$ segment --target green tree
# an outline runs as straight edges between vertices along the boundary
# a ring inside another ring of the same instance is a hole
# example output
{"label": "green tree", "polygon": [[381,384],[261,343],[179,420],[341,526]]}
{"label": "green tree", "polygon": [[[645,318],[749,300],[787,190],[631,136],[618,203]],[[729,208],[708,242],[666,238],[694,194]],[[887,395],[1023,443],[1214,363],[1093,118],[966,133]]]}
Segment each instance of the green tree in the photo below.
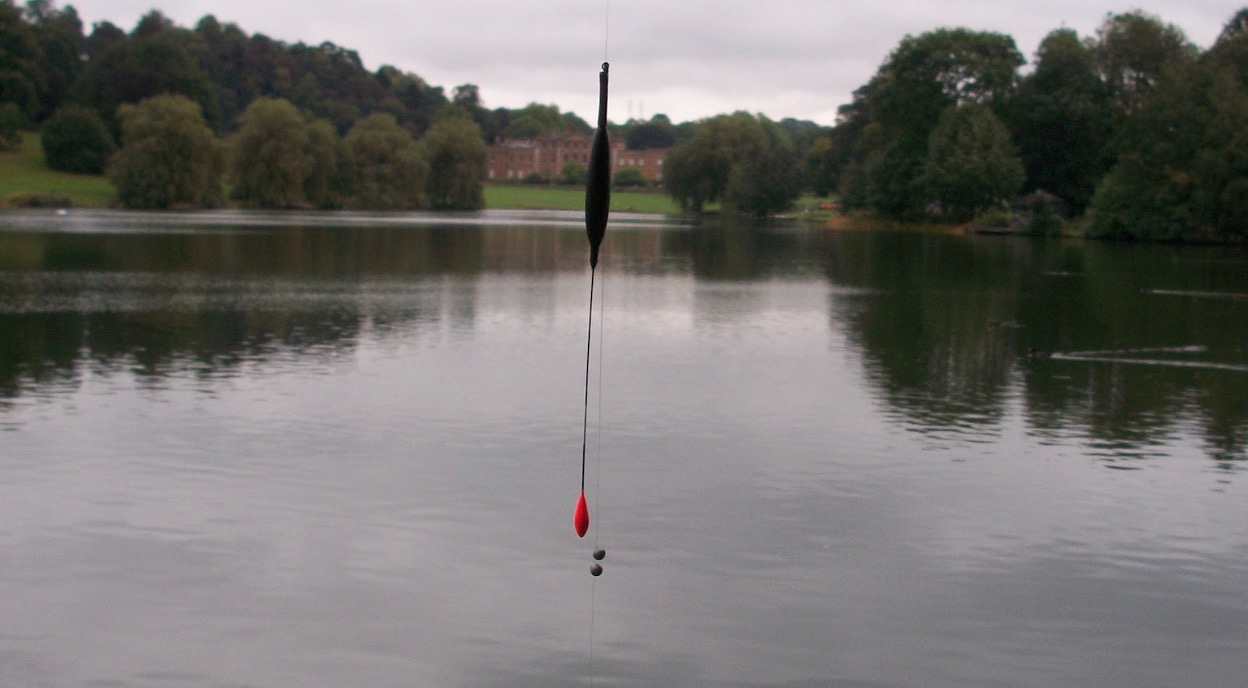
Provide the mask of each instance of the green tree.
{"label": "green tree", "polygon": [[188,53],[208,78],[221,112],[222,122],[227,124],[235,122],[243,107],[258,95],[249,90],[254,78],[246,78],[243,73],[248,37],[236,24],[222,24],[210,13],[201,18],[195,26],[187,48]]}
{"label": "green tree", "polygon": [[[384,79],[382,73],[395,68],[383,66],[374,77],[381,89],[373,96],[381,101],[376,105],[371,104],[369,97],[356,97],[363,112],[378,111],[391,113],[402,126],[415,136],[420,135],[428,129],[436,115],[448,102],[442,88],[431,86],[416,74],[390,72]],[[353,77],[354,88],[361,94],[369,94],[374,91],[367,82],[366,75]]]}
{"label": "green tree", "polygon": [[423,195],[429,168],[416,142],[408,132],[400,126],[392,115],[377,112],[354,125],[344,139],[344,149],[349,157],[350,189],[345,199],[345,206],[352,209],[401,210],[417,209],[424,205]]}
{"label": "green tree", "polygon": [[11,102],[21,116],[24,124],[35,121],[40,109],[39,96],[45,85],[39,64],[42,59],[42,51],[34,31],[24,20],[21,12],[11,0],[0,0],[0,105]]}
{"label": "green tree", "polygon": [[[503,130],[498,121],[495,112],[487,109],[483,106],[479,88],[476,84],[467,83],[455,87],[452,92],[452,103],[466,111],[481,129],[482,135],[487,144],[492,144],[503,135]],[[504,108],[502,112],[508,112]]]}
{"label": "green tree", "polygon": [[587,182],[587,170],[585,166],[575,162],[567,162],[561,169],[558,183],[563,185],[574,186],[584,186]]}
{"label": "green tree", "polygon": [[1115,123],[1109,89],[1100,77],[1092,49],[1071,29],[1058,29],[1048,34],[1039,45],[1034,71],[1022,80],[1017,96],[1006,110],[1009,124],[1026,169],[1025,191],[1044,190],[1059,197],[1074,211],[1082,212],[1090,201],[1097,185],[1112,164]]}
{"label": "green tree", "polygon": [[639,169],[633,168],[626,168],[615,173],[612,182],[616,188],[632,188],[643,187],[648,184],[644,175]]}
{"label": "green tree", "polygon": [[118,43],[128,40],[126,32],[109,21],[103,21],[93,24],[91,33],[86,37],[84,49],[87,60],[92,61],[99,59],[107,50]]}
{"label": "green tree", "polygon": [[148,209],[217,206],[223,201],[222,180],[224,166],[221,151],[197,104],[184,96],[164,95],[145,100],[136,105],[122,105],[118,113],[123,133],[121,150],[109,169],[108,175],[116,189],[121,204],[127,208]]}
{"label": "green tree", "polygon": [[676,140],[675,130],[669,118],[665,115],[659,114],[644,122],[629,122],[633,125],[628,128],[625,134],[626,147],[630,150],[661,149],[669,148],[675,144]]}
{"label": "green tree", "polygon": [[946,110],[930,137],[929,150],[921,183],[927,190],[926,197],[934,199],[945,216],[954,221],[966,221],[981,212],[1015,196],[1024,182],[1024,170],[1011,142],[1009,131],[997,116],[986,106],[972,101]]}
{"label": "green tree", "polygon": [[[557,135],[565,132],[565,126],[570,124],[577,129],[576,123],[568,121],[556,105],[543,105],[536,103],[531,103],[523,108],[512,111],[504,133],[507,138],[514,139],[533,139]],[[583,129],[589,129],[588,125],[582,121]]]}
{"label": "green tree", "polygon": [[1248,7],[1241,9],[1226,23],[1217,40],[1217,44],[1224,44],[1229,42],[1248,32]]}
{"label": "green tree", "polygon": [[1159,18],[1139,10],[1124,13],[1108,14],[1097,32],[1097,39],[1093,46],[1093,53],[1102,78],[1124,113],[1132,113],[1140,107],[1146,94],[1159,83],[1168,68],[1191,63],[1197,55],[1197,49],[1175,25],[1163,23]]}
{"label": "green tree", "polygon": [[1242,241],[1248,238],[1248,228],[1238,220],[1243,217],[1248,175],[1248,95],[1248,35],[1234,30],[1225,33],[1214,47],[1192,62],[1171,66],[1143,97],[1137,111],[1130,117],[1122,135],[1121,152],[1116,165],[1098,188],[1090,210],[1093,235],[1175,241],[1226,239]]}
{"label": "green tree", "polygon": [[760,217],[788,209],[801,193],[796,152],[788,134],[779,125],[764,117],[758,116],[758,123],[766,142],[763,147],[755,151],[732,169],[725,192],[724,201],[730,208]]}
{"label": "green tree", "polygon": [[311,160],[311,169],[304,182],[304,195],[309,204],[317,208],[324,209],[337,208],[342,206],[349,182],[349,171],[344,163],[346,156],[342,150],[342,143],[331,123],[323,119],[317,119],[307,124],[307,152]]}
{"label": "green tree", "polygon": [[718,201],[729,209],[761,216],[786,208],[798,194],[796,161],[787,134],[767,118],[738,112],[731,115],[723,115],[700,122],[695,135],[673,147],[664,160],[664,180],[668,193],[684,208],[700,213],[706,204]]}
{"label": "green tree", "polygon": [[52,169],[76,173],[100,174],[104,171],[116,147],[111,135],[99,114],[91,109],[80,106],[66,106],[56,111],[44,124],[42,129],[41,142],[47,164]]}
{"label": "green tree", "polygon": [[855,102],[842,113],[853,119],[841,123],[855,133],[850,160],[842,172],[842,195],[847,204],[867,206],[886,216],[915,216],[924,213],[928,199],[922,194],[922,176],[927,156],[929,138],[945,109],[972,101],[999,109],[1014,93],[1018,68],[1024,62],[1012,39],[1004,34],[956,29],[941,29],[915,37],[907,36],[892,52],[869,83],[855,92]]}
{"label": "green tree", "polygon": [[480,129],[467,113],[456,106],[443,112],[434,122],[421,141],[428,167],[426,190],[430,206],[436,209],[475,210],[484,207],[484,197],[481,183],[487,151]]}
{"label": "green tree", "polygon": [[82,23],[75,9],[71,5],[59,10],[53,0],[28,0],[26,13],[40,48],[40,58],[38,64],[43,87],[40,97],[39,120],[45,119],[67,101],[73,83],[79,78],[84,64],[81,57],[85,49]]}
{"label": "green tree", "polygon": [[141,19],[131,38],[115,41],[97,58],[91,60],[75,87],[77,100],[94,108],[104,116],[111,129],[117,131],[118,123],[111,120],[119,105],[136,103],[144,99],[163,94],[183,95],[198,104],[208,124],[215,130],[222,124],[216,93],[206,75],[191,57],[186,47],[192,43],[193,33],[175,28],[158,12],[153,11]]}
{"label": "green tree", "polygon": [[839,187],[839,175],[846,158],[842,147],[838,146],[844,139],[836,129],[828,129],[815,139],[801,158],[802,176],[809,190],[819,197],[826,197]]}
{"label": "green tree", "polygon": [[475,84],[467,83],[455,87],[452,92],[452,103],[455,105],[465,109],[471,114],[477,109],[482,108],[479,87]]}
{"label": "green tree", "polygon": [[249,105],[240,117],[240,129],[234,137],[231,170],[233,183],[231,195],[249,205],[264,208],[293,208],[306,206],[305,184],[312,172],[314,161],[311,151],[308,128],[300,114],[290,102],[282,99],[258,98]]}

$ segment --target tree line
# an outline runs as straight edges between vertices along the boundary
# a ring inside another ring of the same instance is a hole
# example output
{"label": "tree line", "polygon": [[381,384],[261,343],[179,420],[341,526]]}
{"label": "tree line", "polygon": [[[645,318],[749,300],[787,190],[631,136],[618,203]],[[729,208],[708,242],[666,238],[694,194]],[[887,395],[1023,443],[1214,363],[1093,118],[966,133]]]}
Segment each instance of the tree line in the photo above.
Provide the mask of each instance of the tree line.
{"label": "tree line", "polygon": [[1093,37],[1081,37],[1071,29],[1052,30],[1041,42],[1030,71],[1021,73],[1024,62],[1011,37],[996,33],[946,28],[904,39],[840,112],[838,121],[811,151],[811,167],[822,171],[825,187],[838,189],[845,204],[891,218],[968,220],[1025,194],[1050,217],[1060,208],[1083,219],[1092,236],[1178,240],[1248,240],[1248,33],[1248,7],[1234,14],[1210,49],[1200,51],[1179,28],[1141,10],[1107,15]]}
{"label": "tree line", "polygon": [[1248,240],[1248,7],[1234,14],[1210,49],[1200,51],[1179,28],[1141,10],[1107,15],[1093,37],[1082,37],[1069,28],[1055,29],[1044,38],[1029,71],[1011,36],[948,27],[904,38],[840,112],[835,126],[814,128],[787,119],[777,124],[760,115],[738,113],[703,119],[669,154],[664,173],[669,191],[683,206],[696,210],[713,201],[738,211],[763,215],[786,208],[801,193],[838,194],[844,207],[895,220],[963,222],[996,214],[1007,220],[1027,219],[1026,229],[1049,231],[1076,217],[1093,236],[1179,241]]}
{"label": "tree line", "polygon": [[[590,133],[592,127],[573,113],[535,103],[519,109],[485,108],[474,84],[456,86],[448,99],[443,89],[389,65],[368,72],[356,52],[325,41],[319,45],[287,44],[205,15],[191,30],[178,26],[156,9],[144,15],[128,33],[107,20],[96,23],[88,34],[73,6],[58,7],[52,0],[30,0],[21,8],[12,0],[0,0],[0,146],[16,146],[22,129],[38,128],[49,167],[69,172],[108,173],[122,205],[135,208],[210,207],[226,202],[225,193],[244,206],[389,209],[481,207],[485,146],[500,139]],[[671,124],[659,115],[655,123],[630,123],[614,132],[645,148],[671,134]]]}

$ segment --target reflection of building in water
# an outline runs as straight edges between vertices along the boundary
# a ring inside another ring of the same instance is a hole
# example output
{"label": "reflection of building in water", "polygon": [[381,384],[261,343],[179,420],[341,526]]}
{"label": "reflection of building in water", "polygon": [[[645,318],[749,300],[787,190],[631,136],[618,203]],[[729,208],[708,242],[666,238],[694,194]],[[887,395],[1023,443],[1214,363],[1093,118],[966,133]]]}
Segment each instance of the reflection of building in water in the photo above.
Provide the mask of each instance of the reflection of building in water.
{"label": "reflection of building in water", "polygon": [[[587,169],[592,139],[584,134],[531,139],[503,140],[488,148],[486,175],[488,181],[522,181],[534,174],[549,179],[557,179],[566,164],[575,163]],[[668,149],[628,150],[621,140],[612,144],[612,175],[626,169],[638,169],[649,183],[661,182],[663,178],[663,164]]]}

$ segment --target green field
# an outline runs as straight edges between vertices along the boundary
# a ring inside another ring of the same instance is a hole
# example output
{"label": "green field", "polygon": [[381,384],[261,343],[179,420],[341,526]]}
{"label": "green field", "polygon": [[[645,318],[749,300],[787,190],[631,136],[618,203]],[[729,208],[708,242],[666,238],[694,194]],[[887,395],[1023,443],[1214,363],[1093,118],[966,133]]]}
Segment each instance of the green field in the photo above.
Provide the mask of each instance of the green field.
{"label": "green field", "polygon": [[[585,193],[584,188],[525,185],[486,184],[484,188],[486,207],[492,209],[540,209],[583,210],[585,206]],[[653,191],[612,191],[610,210],[620,212],[635,212],[667,214],[680,212],[679,205],[664,193]]]}
{"label": "green field", "polygon": [[16,151],[0,151],[0,207],[5,206],[5,200],[16,194],[46,195],[67,197],[75,207],[106,207],[114,196],[112,185],[102,176],[64,173],[48,169],[45,164],[38,134],[28,132],[23,135],[22,145]]}

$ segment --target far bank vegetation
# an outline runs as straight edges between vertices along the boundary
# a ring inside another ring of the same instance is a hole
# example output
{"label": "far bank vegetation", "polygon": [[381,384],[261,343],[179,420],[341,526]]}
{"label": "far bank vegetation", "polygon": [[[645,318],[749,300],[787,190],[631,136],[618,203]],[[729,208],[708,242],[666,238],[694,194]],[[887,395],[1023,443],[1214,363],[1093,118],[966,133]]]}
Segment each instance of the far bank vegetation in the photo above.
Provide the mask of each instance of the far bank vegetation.
{"label": "far bank vegetation", "polygon": [[[675,125],[663,115],[611,126],[611,136],[633,148],[666,148],[663,188],[686,212],[729,212],[761,217],[787,211],[802,194],[828,198],[826,208],[885,220],[976,224],[1008,231],[1083,232],[1093,236],[1173,241],[1246,241],[1248,231],[1248,12],[1236,11],[1211,47],[1200,49],[1177,26],[1139,10],[1108,14],[1092,37],[1061,27],[1045,36],[1029,66],[1010,35],[962,28],[941,28],[904,38],[840,111],[834,126],[740,112]],[[188,30],[153,9],[128,32],[104,20],[86,32],[73,6],[58,7],[53,0],[0,1],[0,147],[19,146],[22,130],[39,129],[48,166],[70,172],[109,175],[122,206],[144,208],[212,207],[227,204],[258,208],[471,209],[483,207],[482,179],[488,145],[502,140],[588,133],[589,124],[551,105],[487,109],[475,84],[462,84],[450,94],[388,64],[368,72],[356,52],[331,43],[290,45],[206,16]],[[582,167],[569,165],[534,183],[575,185],[585,178]],[[646,183],[634,175],[615,180],[621,190]]]}

